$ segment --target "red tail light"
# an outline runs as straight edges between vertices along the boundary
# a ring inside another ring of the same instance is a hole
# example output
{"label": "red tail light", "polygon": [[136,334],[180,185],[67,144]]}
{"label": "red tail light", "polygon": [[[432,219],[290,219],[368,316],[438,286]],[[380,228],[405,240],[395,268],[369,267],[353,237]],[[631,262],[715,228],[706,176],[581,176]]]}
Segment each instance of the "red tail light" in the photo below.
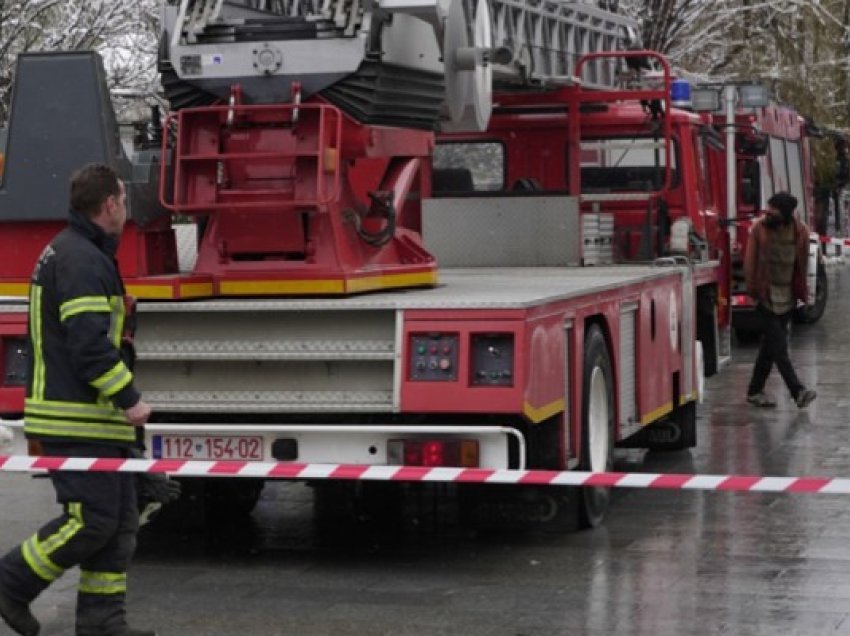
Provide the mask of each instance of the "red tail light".
{"label": "red tail light", "polygon": [[455,462],[449,462],[447,455],[453,454],[447,451],[455,450],[447,448],[446,442],[438,441],[427,441],[422,444],[422,466],[444,466]]}
{"label": "red tail light", "polygon": [[745,294],[736,294],[732,296],[732,305],[735,307],[741,307],[754,306],[755,304],[751,297]]}
{"label": "red tail light", "polygon": [[480,462],[479,453],[479,446],[477,440],[434,440],[404,439],[402,440],[389,440],[387,448],[387,456],[389,465],[398,465],[432,467],[458,467],[469,468],[478,467]]}

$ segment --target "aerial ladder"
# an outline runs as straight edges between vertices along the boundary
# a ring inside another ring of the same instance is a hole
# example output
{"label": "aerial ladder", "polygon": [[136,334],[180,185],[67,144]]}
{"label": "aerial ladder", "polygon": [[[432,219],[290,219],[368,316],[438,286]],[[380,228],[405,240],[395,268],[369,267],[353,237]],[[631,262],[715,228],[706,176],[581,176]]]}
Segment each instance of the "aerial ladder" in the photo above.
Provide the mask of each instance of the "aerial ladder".
{"label": "aerial ladder", "polygon": [[[449,126],[483,130],[488,122],[493,85],[541,86],[578,81],[573,73],[578,58],[588,53],[621,50],[631,36],[632,21],[597,8],[594,3],[529,0],[382,0],[375,2],[336,0],[282,2],[253,0],[184,0],[179,4],[164,7],[161,64],[166,93],[174,109],[229,97],[232,86],[239,83],[246,98],[258,103],[284,102],[319,94],[363,123],[434,129]],[[590,64],[581,80],[590,85],[611,86],[616,82],[615,61],[600,59]]]}
{"label": "aerial ladder", "polygon": [[[25,297],[31,268],[40,247],[64,225],[65,178],[82,160],[100,160],[115,165],[128,183],[131,223],[122,243],[121,268],[136,296],[155,299],[342,295],[382,289],[432,286],[438,283],[437,262],[421,240],[421,201],[431,188],[430,160],[437,131],[485,131],[493,108],[494,90],[543,92],[561,86],[614,87],[623,60],[602,56],[591,58],[575,73],[578,60],[586,54],[624,50],[632,37],[633,22],[594,3],[526,0],[165,0],[162,5],[159,68],[168,110],[165,118],[155,115],[145,138],[128,153],[118,142],[101,63],[91,54],[22,55],[12,110],[6,174],[0,192],[1,247],[17,264],[0,274],[0,293]],[[192,222],[192,258],[181,258],[173,221]],[[67,84],[68,99],[51,106],[44,101],[37,86]],[[76,153],[55,153],[55,139],[66,138],[66,121],[75,121]],[[33,171],[57,177],[41,188],[30,187]]]}

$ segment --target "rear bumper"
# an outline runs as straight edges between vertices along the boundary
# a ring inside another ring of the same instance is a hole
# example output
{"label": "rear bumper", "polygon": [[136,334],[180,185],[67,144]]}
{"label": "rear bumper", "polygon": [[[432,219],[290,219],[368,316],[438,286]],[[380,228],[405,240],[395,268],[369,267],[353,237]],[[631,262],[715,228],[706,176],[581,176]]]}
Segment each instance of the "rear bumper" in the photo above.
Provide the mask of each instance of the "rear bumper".
{"label": "rear bumper", "polygon": [[[394,426],[362,425],[287,425],[153,424],[145,427],[146,445],[154,459],[161,459],[151,449],[162,448],[161,444],[154,444],[154,436],[170,435],[200,437],[208,436],[221,437],[251,436],[261,438],[263,447],[262,460],[273,461],[272,446],[276,440],[288,439],[297,441],[298,455],[290,461],[301,463],[388,465],[387,445],[390,440],[405,439],[477,440],[479,445],[480,468],[490,469],[525,468],[526,444],[524,436],[515,428],[495,426],[432,426],[398,425]],[[0,456],[22,456],[28,454],[28,446],[23,430],[23,420],[0,420]],[[240,459],[235,457],[218,457],[223,460]],[[518,458],[511,462],[510,456]]]}
{"label": "rear bumper", "polygon": [[[303,463],[375,465],[389,465],[388,444],[390,440],[406,439],[477,440],[479,448],[480,469],[525,468],[526,443],[523,435],[515,428],[498,426],[412,425],[335,425],[300,424],[292,425],[153,424],[145,427],[146,445],[154,459],[162,458],[164,446],[160,440],[165,435],[199,438],[208,437],[258,437],[262,439],[262,460],[276,461],[272,448],[277,440],[294,440],[298,456],[288,457],[287,461]],[[240,459],[226,456],[214,458],[204,457],[203,461],[214,459]],[[510,462],[512,456],[520,459]],[[516,454],[510,451],[512,445]]]}

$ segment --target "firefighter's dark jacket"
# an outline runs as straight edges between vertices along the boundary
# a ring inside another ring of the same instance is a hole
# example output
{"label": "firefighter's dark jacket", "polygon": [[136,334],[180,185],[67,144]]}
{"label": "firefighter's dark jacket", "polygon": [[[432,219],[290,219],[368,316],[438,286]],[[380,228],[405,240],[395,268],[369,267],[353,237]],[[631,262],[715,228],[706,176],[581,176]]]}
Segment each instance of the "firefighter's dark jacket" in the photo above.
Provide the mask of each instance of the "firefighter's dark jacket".
{"label": "firefighter's dark jacket", "polygon": [[28,334],[30,348],[28,381],[24,415],[26,437],[54,441],[91,441],[123,446],[134,446],[136,432],[122,411],[135,405],[141,397],[133,385],[133,375],[120,354],[120,344],[125,321],[124,288],[115,259],[118,241],[82,215],[71,210],[69,224],[41,254],[31,279]]}

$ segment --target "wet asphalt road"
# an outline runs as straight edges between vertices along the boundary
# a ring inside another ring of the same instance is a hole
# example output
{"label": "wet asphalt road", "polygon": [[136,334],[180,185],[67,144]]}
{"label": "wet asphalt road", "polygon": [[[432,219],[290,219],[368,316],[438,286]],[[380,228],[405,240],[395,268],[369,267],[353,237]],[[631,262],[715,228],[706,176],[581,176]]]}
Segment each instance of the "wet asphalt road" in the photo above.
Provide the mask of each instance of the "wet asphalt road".
{"label": "wet asphalt road", "polygon": [[[156,626],[161,636],[330,636],[531,635],[850,634],[850,498],[834,496],[619,490],[606,525],[594,531],[560,535],[521,533],[480,536],[459,526],[453,497],[432,492],[406,498],[403,514],[377,518],[365,513],[356,518],[319,523],[314,520],[311,490],[303,484],[277,484],[267,487],[251,518],[239,524],[208,523],[206,527],[146,528],[130,577],[130,616],[133,623]],[[701,412],[698,449],[676,454],[628,454],[617,468],[627,470],[726,474],[850,476],[850,269],[831,278],[833,300],[822,323],[795,330],[791,354],[802,380],[820,395],[806,412],[795,408],[774,371],[768,388],[781,399],[777,410],[757,410],[745,405],[742,398],[756,348],[736,347],[732,364],[708,383],[708,396]],[[0,551],[10,548],[56,511],[48,481],[4,473],[0,477]],[[33,608],[43,623],[42,636],[72,635],[75,573],[71,571],[37,601]]]}

